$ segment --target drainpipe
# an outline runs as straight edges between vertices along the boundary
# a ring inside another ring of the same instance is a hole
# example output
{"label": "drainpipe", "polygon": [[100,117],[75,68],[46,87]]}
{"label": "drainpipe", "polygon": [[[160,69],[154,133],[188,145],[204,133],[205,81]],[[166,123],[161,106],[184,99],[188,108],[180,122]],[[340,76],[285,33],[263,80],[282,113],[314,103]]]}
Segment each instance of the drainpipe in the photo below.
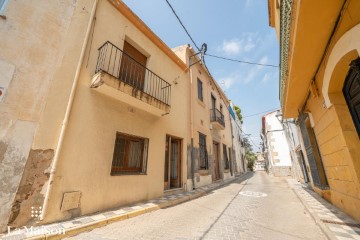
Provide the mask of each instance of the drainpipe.
{"label": "drainpipe", "polygon": [[189,59],[189,64],[190,82],[190,118],[191,144],[191,169],[192,185],[193,191],[195,188],[195,168],[194,163],[195,165],[194,152],[194,138],[193,129],[194,131],[193,122],[193,82],[192,71],[190,67],[190,61]]}
{"label": "drainpipe", "polygon": [[234,140],[233,129],[231,117],[232,119],[232,117],[229,110],[229,106],[230,108],[231,106],[229,103],[228,109],[227,109],[229,113],[230,124],[231,134],[231,140],[232,148],[230,153],[231,159],[231,166],[232,164],[231,171],[231,176],[234,176],[235,175],[235,171],[234,167],[235,167],[233,163],[234,163],[234,157],[232,153],[233,153],[234,149]]}
{"label": "drainpipe", "polygon": [[61,151],[65,133],[66,131],[68,121],[72,107],[76,89],[79,77],[80,70],[82,65],[85,52],[90,33],[91,28],[94,20],[95,12],[98,1],[99,0],[95,0],[93,6],[90,17],[90,20],[88,24],[84,42],[81,50],[80,57],[76,70],[68,102],[64,118],[62,124],[58,142],[55,153],[50,172],[49,180],[48,181],[48,186],[45,195],[42,213],[40,217],[40,221],[44,219],[46,215],[48,207],[49,197],[51,193],[53,183],[59,157]]}

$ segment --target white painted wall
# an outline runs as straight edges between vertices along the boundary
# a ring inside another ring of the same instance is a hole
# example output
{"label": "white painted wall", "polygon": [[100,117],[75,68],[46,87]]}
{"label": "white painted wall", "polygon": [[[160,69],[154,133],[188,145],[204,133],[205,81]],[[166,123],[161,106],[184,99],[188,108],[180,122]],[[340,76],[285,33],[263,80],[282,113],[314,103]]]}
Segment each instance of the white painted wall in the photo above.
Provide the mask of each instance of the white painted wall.
{"label": "white painted wall", "polygon": [[291,166],[292,161],[291,160],[290,151],[286,136],[282,124],[276,116],[277,112],[273,112],[265,116],[265,129],[267,140],[267,146],[269,153],[269,159],[270,165],[274,167],[277,166]]}

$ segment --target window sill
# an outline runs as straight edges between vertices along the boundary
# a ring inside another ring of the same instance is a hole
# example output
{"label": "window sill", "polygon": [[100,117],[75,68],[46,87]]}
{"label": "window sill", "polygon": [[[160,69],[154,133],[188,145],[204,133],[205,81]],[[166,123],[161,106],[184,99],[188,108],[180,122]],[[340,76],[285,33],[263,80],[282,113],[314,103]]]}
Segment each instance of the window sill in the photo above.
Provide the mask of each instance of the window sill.
{"label": "window sill", "polygon": [[205,103],[199,99],[197,99],[198,104],[202,106],[204,109],[206,107]]}
{"label": "window sill", "polygon": [[198,170],[198,172],[200,175],[201,176],[205,176],[209,175],[209,170]]}
{"label": "window sill", "polygon": [[146,175],[148,174],[144,173],[130,172],[124,172],[120,173],[110,173],[111,176],[122,176],[137,175]]}

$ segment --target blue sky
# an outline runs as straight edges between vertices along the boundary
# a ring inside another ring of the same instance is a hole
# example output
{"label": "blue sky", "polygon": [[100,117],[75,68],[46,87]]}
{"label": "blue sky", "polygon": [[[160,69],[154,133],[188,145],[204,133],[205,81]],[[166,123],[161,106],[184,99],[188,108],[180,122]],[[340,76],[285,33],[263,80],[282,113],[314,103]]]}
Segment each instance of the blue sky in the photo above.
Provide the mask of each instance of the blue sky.
{"label": "blue sky", "polygon": [[[208,46],[207,53],[246,61],[277,65],[279,61],[279,46],[274,29],[268,26],[267,0],[233,0],[219,1],[198,0],[194,1],[186,0],[169,0],[182,21],[199,47],[206,42]],[[243,117],[279,107],[278,92],[278,68],[265,67],[236,63],[213,58],[208,56],[205,60],[208,67],[214,77],[230,99],[242,109]],[[170,48],[191,42],[167,4],[165,0],[123,0]],[[254,144],[259,145],[259,135],[261,127],[261,114],[253,117],[244,118],[244,132],[250,134]],[[254,145],[254,150],[258,149]]]}

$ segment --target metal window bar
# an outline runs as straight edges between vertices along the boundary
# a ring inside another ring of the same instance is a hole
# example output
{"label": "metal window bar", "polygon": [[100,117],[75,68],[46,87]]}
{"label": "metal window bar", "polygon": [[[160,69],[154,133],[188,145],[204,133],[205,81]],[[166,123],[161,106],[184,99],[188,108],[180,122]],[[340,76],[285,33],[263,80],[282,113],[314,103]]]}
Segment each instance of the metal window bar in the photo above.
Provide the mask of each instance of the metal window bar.
{"label": "metal window bar", "polygon": [[133,58],[112,43],[107,41],[98,49],[99,53],[95,73],[102,71],[118,79],[122,82],[131,86],[136,89],[141,91],[147,94],[165,104],[170,106],[171,94],[171,84],[166,81],[156,74],[138,62]]}
{"label": "metal window bar", "polygon": [[111,171],[111,175],[128,174],[145,174],[146,172],[147,157],[148,141],[147,139],[140,138],[133,136],[121,133],[117,133],[115,143]]}
{"label": "metal window bar", "polygon": [[216,110],[215,108],[210,110],[210,121],[212,122],[216,121],[215,122],[221,123],[220,124],[225,127],[225,122],[223,113],[221,113],[217,108]]}

